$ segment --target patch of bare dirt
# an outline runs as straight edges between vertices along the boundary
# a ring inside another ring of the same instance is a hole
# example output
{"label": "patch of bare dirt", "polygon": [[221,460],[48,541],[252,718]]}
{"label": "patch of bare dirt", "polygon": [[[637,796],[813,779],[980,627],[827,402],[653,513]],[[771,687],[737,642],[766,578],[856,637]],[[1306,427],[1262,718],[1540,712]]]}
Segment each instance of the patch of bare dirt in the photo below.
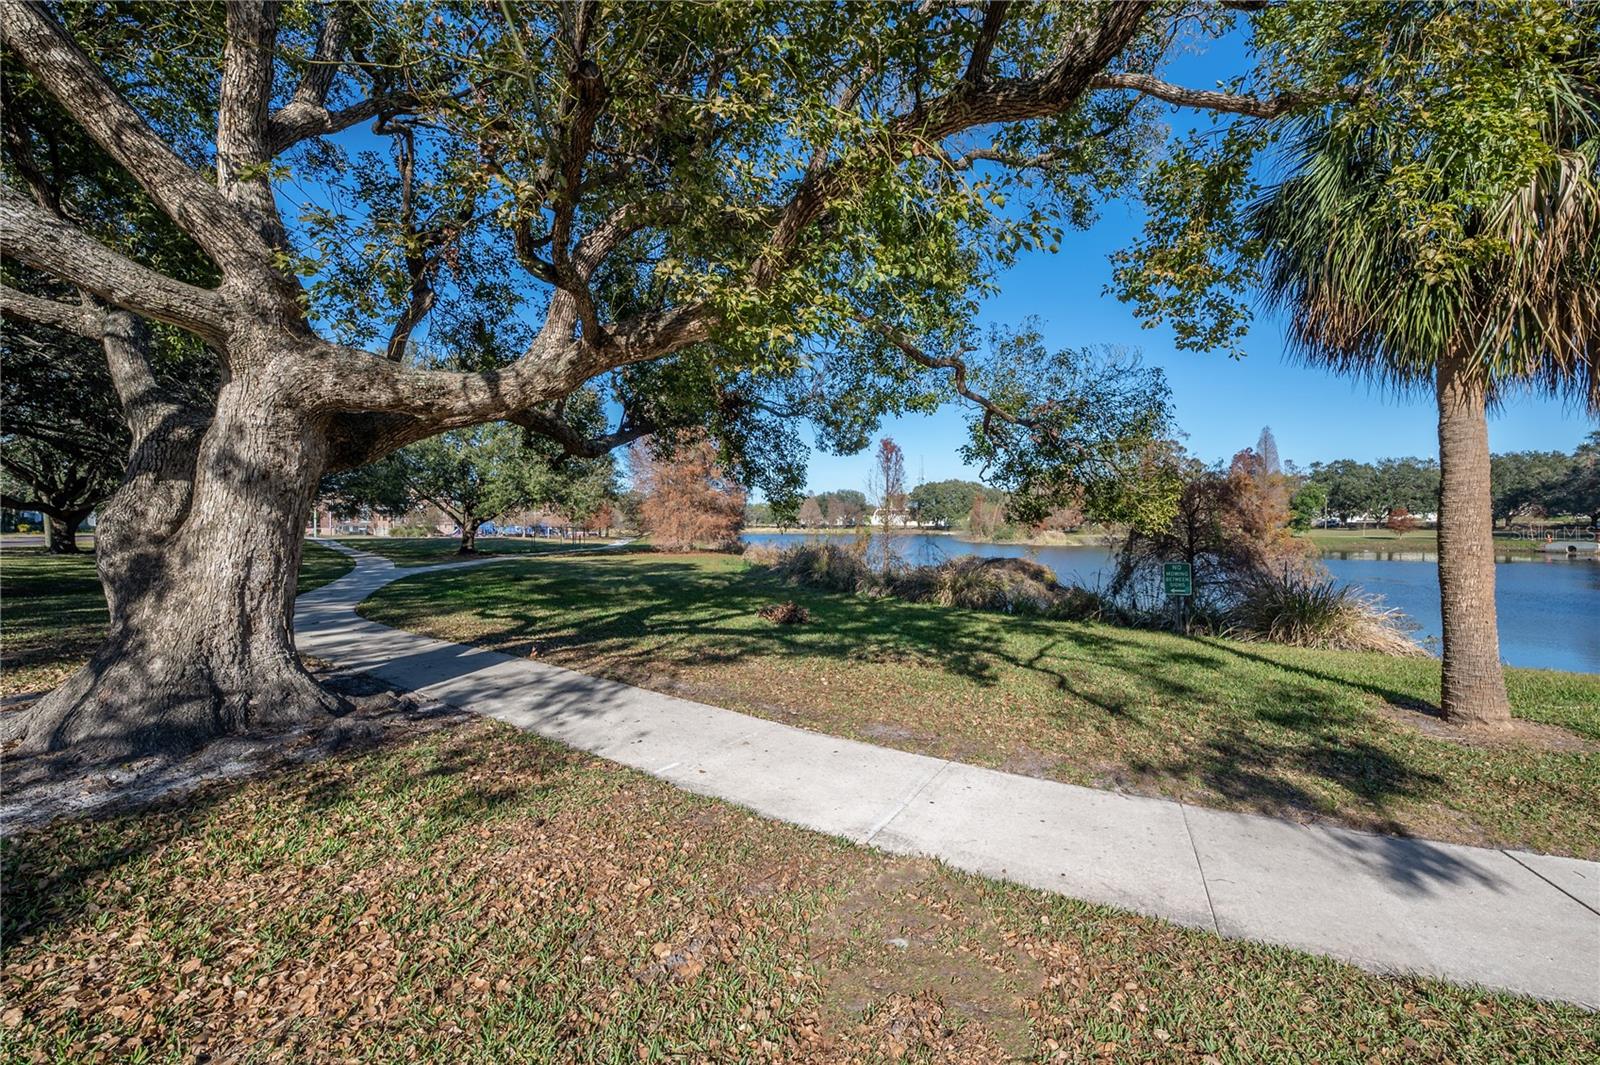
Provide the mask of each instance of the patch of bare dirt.
{"label": "patch of bare dirt", "polygon": [[810,936],[813,958],[820,967],[823,994],[820,1015],[824,1045],[847,1061],[875,1055],[956,1062],[987,1062],[1016,1059],[1031,1054],[1033,1044],[1025,1004],[1045,986],[1046,974],[1040,963],[995,924],[970,889],[953,888],[937,879],[937,867],[928,860],[905,860],[887,864],[853,886],[813,923]]}
{"label": "patch of bare dirt", "polygon": [[1389,720],[1433,738],[1478,748],[1527,747],[1543,751],[1579,753],[1600,753],[1600,744],[1559,726],[1516,719],[1504,728],[1487,728],[1459,725],[1445,719],[1435,710],[1398,705],[1388,701],[1377,701],[1377,711]]}
{"label": "patch of bare dirt", "polygon": [[220,739],[195,752],[180,756],[159,755],[110,765],[83,764],[69,755],[23,756],[5,754],[6,790],[0,805],[0,836],[42,827],[57,819],[139,807],[182,796],[212,782],[262,776],[288,767],[320,761],[335,754],[362,752],[401,743],[433,730],[476,718],[473,714],[418,699],[363,673],[332,673],[320,664],[307,663],[323,685],[346,696],[354,707],[348,714],[299,728]]}
{"label": "patch of bare dirt", "polygon": [[1019,745],[1013,749],[1009,755],[997,768],[1002,772],[1053,780],[1056,773],[1065,761],[1060,757],[1046,754],[1024,745]]}

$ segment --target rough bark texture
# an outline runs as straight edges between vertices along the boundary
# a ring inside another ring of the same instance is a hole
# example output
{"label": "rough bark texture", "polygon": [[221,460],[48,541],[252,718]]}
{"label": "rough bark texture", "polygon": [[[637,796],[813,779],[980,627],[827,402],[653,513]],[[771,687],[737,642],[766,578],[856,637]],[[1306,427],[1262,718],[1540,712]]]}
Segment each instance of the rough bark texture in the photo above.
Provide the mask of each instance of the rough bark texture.
{"label": "rough bark texture", "polygon": [[1450,361],[1442,360],[1437,377],[1441,482],[1438,522],[1438,568],[1441,596],[1443,644],[1442,710],[1449,719],[1476,727],[1504,727],[1512,721],[1499,652],[1495,598],[1495,573],[1490,496],[1490,462],[1484,389]]}
{"label": "rough bark texture", "polygon": [[463,520],[461,524],[461,531],[460,542],[457,553],[463,555],[476,554],[476,538],[479,527],[479,522],[470,520]]}
{"label": "rough bark texture", "polygon": [[88,664],[9,727],[30,751],[70,750],[97,761],[191,748],[219,735],[296,723],[341,709],[339,698],[321,689],[304,670],[293,647],[291,619],[301,547],[300,531],[325,460],[325,439],[315,420],[297,408],[291,382],[261,372],[226,383],[209,415],[163,399],[143,355],[146,333],[129,314],[109,315],[106,340],[108,361],[135,435],[124,484],[101,514],[96,556],[111,615],[107,638]]}

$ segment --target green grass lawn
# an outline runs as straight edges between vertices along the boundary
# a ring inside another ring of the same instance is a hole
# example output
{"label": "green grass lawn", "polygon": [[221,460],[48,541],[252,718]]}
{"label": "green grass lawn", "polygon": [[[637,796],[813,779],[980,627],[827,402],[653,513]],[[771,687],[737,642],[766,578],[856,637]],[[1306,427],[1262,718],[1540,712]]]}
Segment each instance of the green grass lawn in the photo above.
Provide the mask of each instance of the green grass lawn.
{"label": "green grass lawn", "polygon": [[797,1062],[1144,1062],[1591,1061],[1600,1050],[1600,1025],[1586,1012],[1423,981],[1382,977],[1287,950],[1220,940],[1214,935],[953,872],[928,861],[890,857],[757,816],[496,724],[483,722],[448,728],[377,753],[337,757],[273,777],[216,786],[160,808],[56,826],[4,841],[0,865],[7,893],[0,1029],[8,1060],[53,1062],[328,1061]]}
{"label": "green grass lawn", "polygon": [[[1177,636],[1096,624],[1036,620],[785,587],[764,570],[731,556],[639,554],[528,559],[479,570],[419,575],[390,585],[360,608],[368,618],[450,639],[470,641],[831,733],[1073,783],[1169,796],[1212,807],[1328,819],[1358,828],[1591,857],[1600,856],[1600,676],[1515,669],[1506,672],[1518,716],[1550,725],[1570,749],[1471,744],[1425,732],[1438,697],[1438,662]],[[779,628],[755,616],[761,605],[792,598],[812,611],[811,624]]]}
{"label": "green grass lawn", "polygon": [[[341,537],[337,541],[351,547],[387,558],[399,566],[413,566],[458,561],[459,538],[452,537],[416,538],[382,537]],[[596,548],[612,541],[608,538],[599,538],[582,542],[572,542],[514,537],[479,537],[476,542],[478,556],[557,553],[578,548]]]}
{"label": "green grass lawn", "polygon": [[[297,1061],[889,1062],[1098,1061],[1588,1061],[1600,1052],[1600,1024],[1584,1011],[1421,980],[1386,978],[1289,950],[1254,945],[886,855],[780,824],[492,722],[474,722],[252,780],[227,782],[145,809],[65,822],[0,841],[6,920],[0,935],[0,1033],[5,1060],[63,1062],[258,1060],[271,1051]],[[824,624],[780,633],[745,618],[780,590],[736,559],[642,555],[527,559],[476,572],[488,619],[551,656],[603,648],[620,669],[661,653],[667,682],[698,654],[713,653],[736,684],[765,658],[781,658],[790,684],[826,690],[884,667],[933,669],[981,694],[1005,682],[1022,647],[994,637],[1001,619],[962,613],[869,614],[877,605],[842,597],[802,595]],[[34,649],[57,654],[104,623],[88,562],[8,554],[3,568],[8,655],[21,603]],[[452,626],[478,625],[465,585],[423,574],[391,586],[405,601],[431,587]],[[305,587],[349,568],[344,557],[308,546]],[[1083,629],[1077,645],[1114,640],[1116,631]],[[854,658],[836,653],[844,638],[861,640]],[[971,716],[995,717],[993,699]]]}
{"label": "green grass lawn", "polygon": [[[42,548],[7,548],[0,555],[0,657],[5,665],[0,680],[0,697],[45,690],[63,681],[96,648],[107,623],[107,609],[92,555],[47,555]],[[328,548],[308,543],[304,547],[298,587],[301,593],[330,582],[354,567],[350,559]]]}

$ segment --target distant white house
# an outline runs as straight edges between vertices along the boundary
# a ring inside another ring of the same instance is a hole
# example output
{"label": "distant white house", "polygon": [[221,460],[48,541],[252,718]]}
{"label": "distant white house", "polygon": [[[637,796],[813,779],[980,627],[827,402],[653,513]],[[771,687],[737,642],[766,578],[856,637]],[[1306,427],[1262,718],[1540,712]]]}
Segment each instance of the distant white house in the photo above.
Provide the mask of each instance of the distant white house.
{"label": "distant white house", "polygon": [[875,508],[868,520],[868,524],[872,526],[885,526],[897,528],[921,527],[920,523],[910,517],[909,513],[902,511],[889,512],[887,522],[885,522],[884,508]]}

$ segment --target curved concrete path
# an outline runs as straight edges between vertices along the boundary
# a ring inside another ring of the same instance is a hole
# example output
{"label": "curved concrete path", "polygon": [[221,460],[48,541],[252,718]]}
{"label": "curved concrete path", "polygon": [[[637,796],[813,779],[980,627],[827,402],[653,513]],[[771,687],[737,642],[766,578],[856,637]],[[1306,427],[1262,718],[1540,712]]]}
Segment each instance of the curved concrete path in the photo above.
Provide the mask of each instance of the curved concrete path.
{"label": "curved concrete path", "polygon": [[516,558],[408,568],[329,542],[357,560],[351,574],[299,598],[295,619],[301,651],[650,773],[686,789],[740,804],[761,814],[898,853],[930,856],[972,872],[1214,930],[1221,935],[1277,943],[1337,957],[1375,971],[1410,972],[1600,1008],[1600,863],[1315,827],[1012,775],[812,732],[532,661],[396,630],[361,618],[353,608],[379,588],[409,574]]}

